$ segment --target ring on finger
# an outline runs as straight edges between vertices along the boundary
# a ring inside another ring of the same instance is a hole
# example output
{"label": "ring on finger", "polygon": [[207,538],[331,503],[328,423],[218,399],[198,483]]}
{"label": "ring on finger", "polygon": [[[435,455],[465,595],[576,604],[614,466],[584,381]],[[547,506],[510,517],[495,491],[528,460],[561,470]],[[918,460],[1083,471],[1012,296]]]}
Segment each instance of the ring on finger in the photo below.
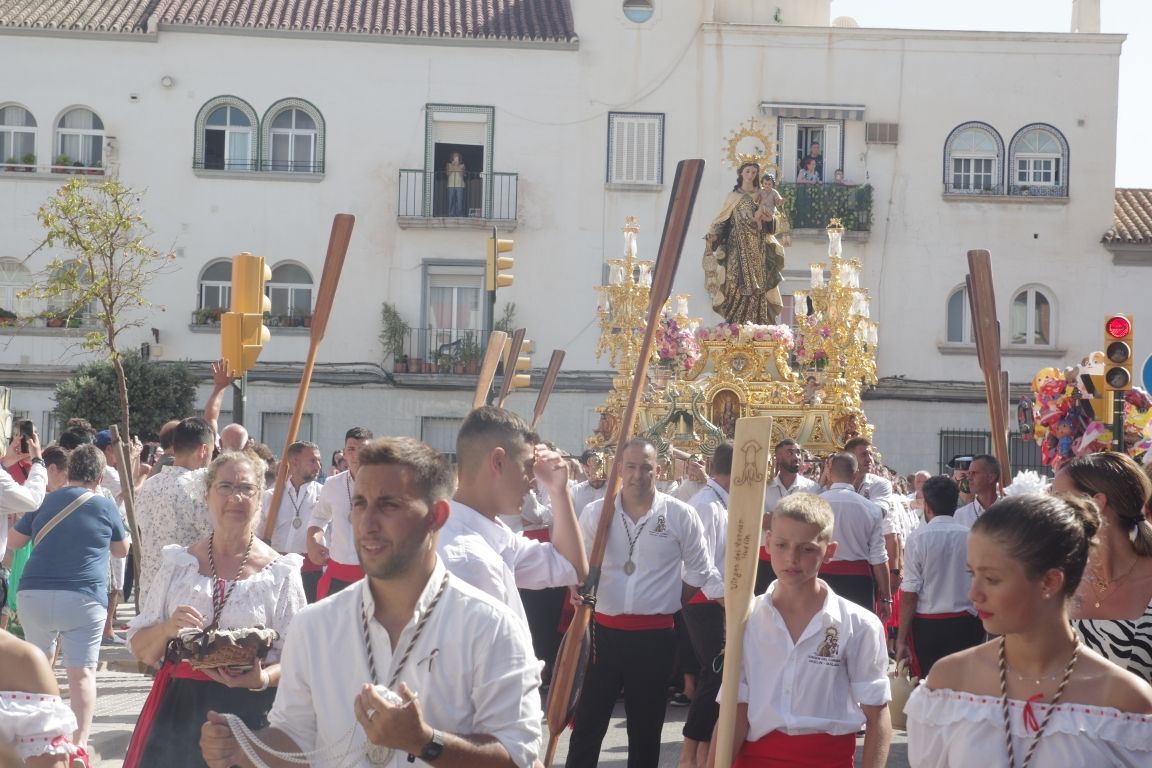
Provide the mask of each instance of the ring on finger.
{"label": "ring on finger", "polygon": [[370,722],[377,713],[377,710],[371,708],[366,710],[366,717]]}

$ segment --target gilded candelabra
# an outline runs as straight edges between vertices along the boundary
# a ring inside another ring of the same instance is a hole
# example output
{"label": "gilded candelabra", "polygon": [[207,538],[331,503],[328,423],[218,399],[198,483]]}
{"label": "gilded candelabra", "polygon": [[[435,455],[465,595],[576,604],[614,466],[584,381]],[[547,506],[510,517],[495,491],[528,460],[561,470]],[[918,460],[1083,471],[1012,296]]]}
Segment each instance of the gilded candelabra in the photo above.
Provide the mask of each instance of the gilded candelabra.
{"label": "gilded candelabra", "polygon": [[794,291],[798,331],[797,360],[803,368],[823,370],[825,401],[859,405],[861,387],[876,384],[876,367],[875,354],[878,337],[876,323],[870,319],[869,292],[860,288],[861,263],[855,259],[843,259],[841,241],[844,230],[838,219],[832,219],[826,229],[828,240],[828,280],[824,278],[825,263],[811,263],[811,286],[808,292]]}
{"label": "gilded candelabra", "polygon": [[609,260],[609,283],[595,287],[601,296],[598,308],[600,335],[596,351],[597,360],[607,351],[610,355],[610,362],[626,379],[635,369],[647,318],[653,262],[636,259],[637,248],[636,237],[639,230],[635,217],[629,215],[623,228],[625,243],[624,258]]}

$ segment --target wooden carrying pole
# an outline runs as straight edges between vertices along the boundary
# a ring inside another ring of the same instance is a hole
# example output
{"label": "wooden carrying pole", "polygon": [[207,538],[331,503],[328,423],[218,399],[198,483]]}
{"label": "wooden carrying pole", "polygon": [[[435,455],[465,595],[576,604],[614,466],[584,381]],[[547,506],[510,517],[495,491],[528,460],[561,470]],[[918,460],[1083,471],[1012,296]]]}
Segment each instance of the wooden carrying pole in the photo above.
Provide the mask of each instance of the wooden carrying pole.
{"label": "wooden carrying pole", "polygon": [[967,254],[969,270],[966,280],[979,364],[984,377],[991,429],[992,450],[1000,464],[1000,478],[1002,483],[1007,484],[1011,477],[1008,444],[1009,391],[1007,374],[1001,368],[1000,326],[997,318],[990,255],[987,250],[969,250]]}
{"label": "wooden carrying pole", "polygon": [[315,309],[313,313],[309,350],[300,380],[296,402],[278,467],[273,493],[265,525],[263,538],[270,542],[275,529],[288,471],[287,451],[289,447],[295,442],[305,405],[319,347],[325,333],[355,221],[355,217],[350,214],[336,214],[333,222]]}
{"label": "wooden carrying pole", "polygon": [[[119,459],[117,470],[121,484],[123,502],[134,547],[135,553],[132,559],[134,583],[139,585],[142,562],[139,533],[134,508],[134,480],[136,468],[131,463],[130,451],[127,442],[121,439],[118,425],[111,425],[109,429],[112,439],[112,443]],[[140,608],[140,590],[138,586],[134,591],[134,602],[138,613]]]}
{"label": "wooden carrying pole", "polygon": [[485,405],[494,379],[496,370],[500,362],[503,349],[508,337],[504,331],[492,331],[489,336],[487,346],[480,370],[471,408],[475,409]]}
{"label": "wooden carrying pole", "polygon": [[512,389],[513,378],[516,374],[516,364],[519,357],[526,331],[523,327],[514,330],[511,337],[504,348],[508,353],[504,356],[503,377],[497,401],[497,407],[503,408],[506,400]]}
{"label": "wooden carrying pole", "polygon": [[538,395],[531,422],[531,429],[535,430],[544,412],[553,389],[566,353],[562,350],[553,350],[552,356]]}
{"label": "wooden carrying pole", "polygon": [[740,418],[736,421],[728,516],[725,563],[725,623],[726,635],[719,714],[714,738],[715,742],[716,766],[730,766],[735,748],[733,744],[739,682],[741,673],[744,634],[754,593],[761,541],[769,459],[772,452],[772,416]]}
{"label": "wooden carrying pole", "polygon": [[640,347],[628,401],[622,415],[614,460],[606,481],[603,507],[589,555],[589,571],[581,592],[582,601],[577,607],[557,655],[546,707],[549,735],[544,765],[551,766],[560,735],[567,724],[576,703],[573,696],[585,635],[591,620],[612,514],[621,483],[620,463],[623,447],[632,436],[637,416],[637,406],[645,385],[648,362],[651,356],[660,314],[671,290],[704,167],[704,160],[685,160],[678,164],[650,290],[647,323]]}

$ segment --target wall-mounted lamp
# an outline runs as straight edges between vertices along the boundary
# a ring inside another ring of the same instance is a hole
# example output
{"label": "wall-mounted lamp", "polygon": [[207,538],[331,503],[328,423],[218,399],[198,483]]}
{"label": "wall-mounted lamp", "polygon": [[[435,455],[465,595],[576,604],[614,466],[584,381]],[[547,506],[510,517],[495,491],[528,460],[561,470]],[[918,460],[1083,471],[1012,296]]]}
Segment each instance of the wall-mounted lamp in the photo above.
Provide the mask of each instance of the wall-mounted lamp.
{"label": "wall-mounted lamp", "polygon": [[173,77],[166,75],[160,79],[160,83],[162,87],[167,88],[171,88],[175,85],[175,81]]}

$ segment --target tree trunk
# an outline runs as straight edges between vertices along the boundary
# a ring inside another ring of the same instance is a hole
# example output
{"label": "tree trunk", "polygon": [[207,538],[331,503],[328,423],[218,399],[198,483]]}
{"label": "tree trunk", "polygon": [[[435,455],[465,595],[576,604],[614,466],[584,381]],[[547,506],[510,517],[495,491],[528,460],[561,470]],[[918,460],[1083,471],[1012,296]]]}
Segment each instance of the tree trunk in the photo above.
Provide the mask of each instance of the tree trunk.
{"label": "tree trunk", "polygon": [[[134,507],[134,491],[135,469],[130,460],[128,462],[122,461],[120,474],[122,484],[123,500],[135,551],[133,559],[134,571],[134,601],[137,612],[140,612],[140,596],[141,592],[140,577],[142,565],[142,554]],[[120,455],[127,458],[131,455],[127,447],[127,443],[131,441],[129,413],[130,409],[125,374],[119,355],[114,353],[111,357],[117,380],[123,427],[123,432],[117,436],[126,444]]]}

